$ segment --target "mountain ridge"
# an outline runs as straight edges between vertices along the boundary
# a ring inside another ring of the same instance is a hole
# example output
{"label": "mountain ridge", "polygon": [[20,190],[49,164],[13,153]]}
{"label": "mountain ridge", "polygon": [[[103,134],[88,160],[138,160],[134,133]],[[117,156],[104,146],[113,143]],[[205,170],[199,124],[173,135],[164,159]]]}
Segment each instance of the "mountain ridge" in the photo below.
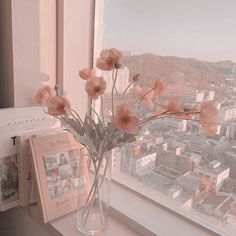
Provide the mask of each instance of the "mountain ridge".
{"label": "mountain ridge", "polygon": [[139,82],[143,86],[149,86],[152,82],[157,76],[163,79],[167,83],[182,83],[189,86],[201,89],[208,87],[213,84],[217,86],[224,82],[226,76],[232,73],[232,68],[235,63],[229,60],[220,61],[216,62],[210,62],[206,61],[198,60],[194,58],[184,58],[173,56],[163,56],[157,55],[150,53],[144,53],[146,54],[128,56],[124,57],[124,65],[129,69],[131,76],[135,74],[139,73],[143,79]]}

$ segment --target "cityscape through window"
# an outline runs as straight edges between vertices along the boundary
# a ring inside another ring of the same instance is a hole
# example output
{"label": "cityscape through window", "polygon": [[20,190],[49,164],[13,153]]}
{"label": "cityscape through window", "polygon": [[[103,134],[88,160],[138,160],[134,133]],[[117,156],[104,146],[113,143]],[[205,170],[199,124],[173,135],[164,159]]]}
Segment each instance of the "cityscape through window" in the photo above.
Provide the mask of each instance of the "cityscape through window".
{"label": "cityscape through window", "polygon": [[[217,134],[212,137],[205,135],[199,123],[186,120],[178,120],[167,118],[153,121],[142,127],[136,142],[127,145],[114,151],[114,178],[118,181],[154,200],[199,223],[224,235],[235,235],[236,225],[236,83],[236,16],[235,12],[236,2],[232,0],[220,1],[207,0],[203,1],[189,0],[174,1],[170,0],[147,0],[143,1],[129,0],[105,0],[98,29],[99,37],[95,34],[97,48],[102,49],[114,47],[123,52],[124,59],[122,67],[118,74],[117,93],[117,103],[129,102],[139,88],[151,86],[156,76],[160,77],[169,88],[173,87],[169,95],[186,107],[206,101],[214,101],[220,115],[220,122],[217,128]],[[108,94],[111,94],[111,72],[101,72],[107,83],[107,93],[104,97],[105,111],[105,116],[110,117],[111,113],[111,100]],[[125,90],[135,74],[140,76],[139,83],[131,85],[125,97],[119,96]],[[138,109],[139,116],[147,116],[150,111],[147,107],[141,105]],[[99,110],[99,101],[95,105]]]}

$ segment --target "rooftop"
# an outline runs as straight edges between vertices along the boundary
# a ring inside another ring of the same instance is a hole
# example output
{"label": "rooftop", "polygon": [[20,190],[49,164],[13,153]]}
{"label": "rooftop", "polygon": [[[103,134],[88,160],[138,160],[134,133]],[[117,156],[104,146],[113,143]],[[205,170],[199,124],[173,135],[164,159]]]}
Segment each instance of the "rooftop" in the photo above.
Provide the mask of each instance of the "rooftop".
{"label": "rooftop", "polygon": [[141,152],[137,155],[132,154],[131,157],[135,159],[139,159],[143,158],[152,154],[155,154],[156,156],[156,150],[155,150],[151,148],[147,151],[148,150],[143,150],[141,147]]}
{"label": "rooftop", "polygon": [[195,190],[199,189],[199,188],[201,185],[201,180],[199,176],[195,174],[191,173],[187,173],[189,174],[182,176],[178,178],[178,182],[181,186],[189,188]]}
{"label": "rooftop", "polygon": [[236,152],[232,151],[225,151],[225,153],[226,155],[231,157],[236,158]]}
{"label": "rooftop", "polygon": [[216,195],[212,193],[213,194],[211,194],[205,199],[204,203],[207,204],[212,205],[216,207],[223,203],[228,197],[229,196],[226,196]]}
{"label": "rooftop", "polygon": [[175,179],[182,175],[182,172],[179,171],[175,169],[162,164],[162,165],[157,166],[154,170],[154,172],[162,175],[171,179]]}
{"label": "rooftop", "polygon": [[214,168],[214,166],[210,166],[209,163],[202,163],[197,167],[196,168],[205,171],[203,172],[207,172],[211,174],[218,175],[220,174],[230,168],[225,166],[220,165]]}
{"label": "rooftop", "polygon": [[228,197],[228,199],[218,208],[222,211],[221,212],[225,213],[229,211],[231,206],[234,201],[235,200],[230,197]]}

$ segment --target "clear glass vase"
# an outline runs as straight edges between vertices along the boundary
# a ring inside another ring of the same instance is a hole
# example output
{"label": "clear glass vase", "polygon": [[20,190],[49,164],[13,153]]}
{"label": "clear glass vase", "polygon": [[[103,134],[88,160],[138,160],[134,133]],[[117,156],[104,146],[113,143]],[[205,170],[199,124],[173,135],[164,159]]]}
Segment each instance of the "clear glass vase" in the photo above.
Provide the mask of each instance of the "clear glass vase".
{"label": "clear glass vase", "polygon": [[112,156],[110,152],[106,152],[101,156],[96,156],[90,157],[83,149],[80,154],[84,156],[86,155],[89,161],[90,165],[90,172],[91,186],[85,205],[79,208],[77,214],[77,227],[79,231],[85,234],[92,235],[98,235],[106,226],[108,221],[109,211],[109,207],[111,183]]}

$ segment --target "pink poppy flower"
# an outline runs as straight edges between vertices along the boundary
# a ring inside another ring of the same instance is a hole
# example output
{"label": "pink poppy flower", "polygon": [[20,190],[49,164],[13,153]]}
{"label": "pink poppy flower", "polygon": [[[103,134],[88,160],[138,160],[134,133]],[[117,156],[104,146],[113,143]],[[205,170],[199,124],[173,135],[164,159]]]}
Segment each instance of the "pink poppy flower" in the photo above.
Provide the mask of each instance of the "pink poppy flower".
{"label": "pink poppy flower", "polygon": [[117,49],[113,48],[104,50],[100,53],[100,57],[97,59],[97,63],[96,64],[98,69],[104,70],[107,71],[113,70],[115,68],[119,68],[121,63],[122,55]]}
{"label": "pink poppy flower", "polygon": [[45,104],[47,100],[53,96],[54,91],[51,87],[47,85],[48,86],[45,86],[38,90],[35,97],[35,101],[39,104]]}
{"label": "pink poppy flower", "polygon": [[146,94],[146,93],[151,90],[150,89],[146,87],[145,88],[137,87],[133,89],[132,88],[132,92],[136,94],[140,97],[144,96],[142,100],[144,104],[149,110],[153,110],[154,106],[152,98],[153,98],[154,94],[154,93],[152,90],[150,93]]}
{"label": "pink poppy flower", "polygon": [[203,129],[206,133],[207,135],[212,136],[216,134],[218,122],[219,122],[218,112],[213,103],[214,102],[205,102],[203,103],[202,103],[200,112],[199,116],[201,124]]}
{"label": "pink poppy flower", "polygon": [[138,131],[138,126],[139,120],[132,112],[128,107],[124,106],[118,106],[116,111],[116,115],[112,118],[112,122],[117,128],[122,130],[125,132],[130,133],[134,133]]}
{"label": "pink poppy flower", "polygon": [[55,96],[51,98],[47,101],[48,112],[49,114],[55,116],[59,116],[63,115],[67,116],[69,115],[71,111],[71,107],[70,103],[65,97],[59,96]]}
{"label": "pink poppy flower", "polygon": [[93,99],[98,99],[99,96],[105,92],[106,88],[106,83],[103,77],[90,77],[85,85],[85,89],[88,95]]}
{"label": "pink poppy flower", "polygon": [[94,77],[95,75],[95,71],[90,69],[84,69],[79,71],[79,76],[82,78],[80,79],[87,80],[91,77]]}
{"label": "pink poppy flower", "polygon": [[162,92],[164,88],[164,84],[162,80],[159,78],[158,78],[154,81],[153,85],[153,89],[155,94],[160,95]]}

